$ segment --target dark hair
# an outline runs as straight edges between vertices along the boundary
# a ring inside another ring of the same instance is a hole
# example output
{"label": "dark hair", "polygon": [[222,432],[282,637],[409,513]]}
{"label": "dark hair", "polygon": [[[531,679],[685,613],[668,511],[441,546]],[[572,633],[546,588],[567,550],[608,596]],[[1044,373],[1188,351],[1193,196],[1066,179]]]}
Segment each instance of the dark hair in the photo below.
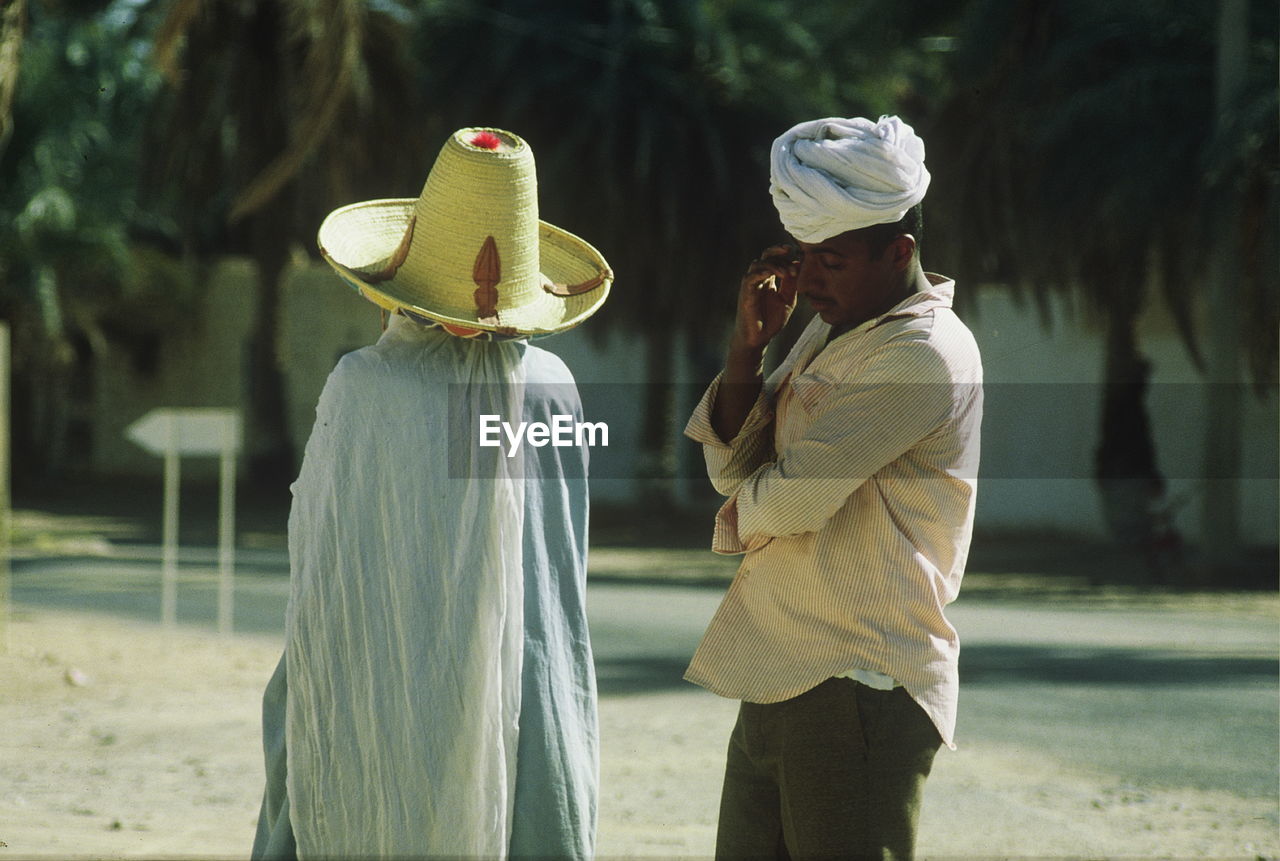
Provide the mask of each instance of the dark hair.
{"label": "dark hair", "polygon": [[905,234],[911,234],[915,239],[918,253],[922,241],[923,221],[922,203],[917,203],[909,209],[901,219],[895,222],[875,225],[856,231],[865,237],[872,257],[879,257],[896,237]]}

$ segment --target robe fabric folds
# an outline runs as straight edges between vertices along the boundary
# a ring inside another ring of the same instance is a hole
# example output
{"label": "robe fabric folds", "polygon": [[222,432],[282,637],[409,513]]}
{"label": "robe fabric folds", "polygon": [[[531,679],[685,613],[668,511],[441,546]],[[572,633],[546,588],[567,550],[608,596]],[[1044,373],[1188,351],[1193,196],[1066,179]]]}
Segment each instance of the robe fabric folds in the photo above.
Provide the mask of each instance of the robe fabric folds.
{"label": "robe fabric folds", "polygon": [[501,857],[529,855],[588,858],[593,850],[597,775],[595,684],[585,618],[586,456],[583,449],[550,446],[506,456],[506,448],[479,447],[475,429],[480,415],[549,423],[555,413],[582,417],[572,377],[556,356],[526,344],[468,341],[396,317],[377,344],[344,356],[326,384],[297,483],[289,525],[292,580],[283,663],[263,700],[268,781],[254,857],[284,854],[292,836],[298,857]]}

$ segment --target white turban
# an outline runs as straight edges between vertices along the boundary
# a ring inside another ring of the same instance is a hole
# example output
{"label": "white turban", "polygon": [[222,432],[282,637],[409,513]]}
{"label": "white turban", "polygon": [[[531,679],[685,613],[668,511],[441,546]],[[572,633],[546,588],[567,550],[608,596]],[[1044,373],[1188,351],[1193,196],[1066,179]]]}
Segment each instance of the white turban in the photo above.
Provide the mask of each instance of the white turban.
{"label": "white turban", "polygon": [[784,227],[795,238],[804,242],[819,242],[846,231],[900,220],[912,206],[924,198],[931,177],[924,165],[924,144],[910,126],[895,117],[882,117],[875,124],[864,118],[827,118],[800,123],[776,139],[772,145],[770,190]]}

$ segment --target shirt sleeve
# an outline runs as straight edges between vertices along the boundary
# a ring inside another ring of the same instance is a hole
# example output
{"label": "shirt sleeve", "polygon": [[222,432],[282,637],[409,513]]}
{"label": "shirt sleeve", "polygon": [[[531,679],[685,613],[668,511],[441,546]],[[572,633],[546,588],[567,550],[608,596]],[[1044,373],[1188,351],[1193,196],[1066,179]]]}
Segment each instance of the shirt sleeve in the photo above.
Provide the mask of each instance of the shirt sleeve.
{"label": "shirt sleeve", "polygon": [[772,433],[774,414],[770,401],[763,387],[737,435],[728,442],[722,440],[711,425],[711,415],[723,374],[719,374],[712,382],[695,408],[684,430],[686,436],[702,445],[708,476],[716,490],[724,496],[733,496],[745,479],[764,463],[773,459],[773,446]]}
{"label": "shirt sleeve", "polygon": [[952,412],[955,394],[945,363],[926,342],[908,342],[884,348],[853,380],[812,387],[808,393],[795,395],[813,418],[804,436],[785,447],[775,462],[760,465],[738,484],[738,488],[717,516],[716,539],[718,552],[739,552],[756,549],[775,537],[818,531],[866,480],[918,444],[941,426]]}

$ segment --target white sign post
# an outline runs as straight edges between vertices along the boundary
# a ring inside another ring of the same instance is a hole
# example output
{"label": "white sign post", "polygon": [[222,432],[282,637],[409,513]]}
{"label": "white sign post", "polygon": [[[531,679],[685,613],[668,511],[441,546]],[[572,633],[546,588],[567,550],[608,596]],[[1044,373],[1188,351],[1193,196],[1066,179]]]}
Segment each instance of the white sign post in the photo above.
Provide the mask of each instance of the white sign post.
{"label": "white sign post", "polygon": [[151,453],[164,458],[164,506],[161,587],[162,622],[167,628],[175,625],[178,557],[178,528],[181,455],[218,455],[220,460],[218,631],[230,635],[233,624],[234,564],[234,508],[235,458],[241,444],[241,420],[238,410],[217,408],[190,408],[186,409],[155,409],[126,429],[128,438]]}

